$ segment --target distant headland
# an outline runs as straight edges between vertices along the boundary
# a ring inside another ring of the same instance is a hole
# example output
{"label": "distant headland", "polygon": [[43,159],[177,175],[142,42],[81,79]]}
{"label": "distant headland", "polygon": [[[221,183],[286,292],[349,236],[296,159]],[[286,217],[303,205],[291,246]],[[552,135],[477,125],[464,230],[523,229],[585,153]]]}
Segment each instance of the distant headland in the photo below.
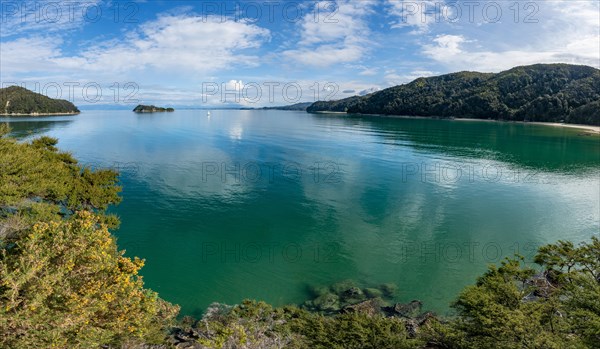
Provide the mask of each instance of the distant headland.
{"label": "distant headland", "polygon": [[145,113],[164,112],[175,112],[174,108],[169,108],[157,107],[153,105],[139,105],[133,109],[133,112],[140,113]]}
{"label": "distant headland", "polygon": [[6,88],[0,88],[0,116],[38,116],[61,115],[72,115],[80,113],[79,109],[72,103],[66,100],[58,99],[53,99],[18,86],[10,86]]}
{"label": "distant headland", "polygon": [[363,96],[357,96],[335,101],[318,101],[307,108],[308,113],[323,112],[337,112],[353,114],[365,114],[415,116],[429,117],[486,119],[511,121],[567,123],[600,126],[600,70],[587,66],[563,64],[538,64],[518,67],[498,73],[461,72],[425,78],[419,78],[407,84],[389,88]]}

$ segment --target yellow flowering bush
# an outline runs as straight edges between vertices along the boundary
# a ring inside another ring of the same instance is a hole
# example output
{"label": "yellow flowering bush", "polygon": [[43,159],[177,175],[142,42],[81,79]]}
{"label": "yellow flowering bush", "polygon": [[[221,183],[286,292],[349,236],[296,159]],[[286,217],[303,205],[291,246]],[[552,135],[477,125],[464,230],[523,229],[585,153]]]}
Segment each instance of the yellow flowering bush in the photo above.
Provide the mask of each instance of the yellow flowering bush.
{"label": "yellow flowering bush", "polygon": [[120,202],[117,172],[107,169],[97,169],[93,171],[81,165],[69,153],[61,152],[56,147],[58,140],[50,137],[44,136],[25,143],[6,136],[8,128],[4,125],[0,130],[0,240],[9,240],[18,239],[21,233],[36,222],[58,220],[65,215],[84,210],[94,211],[112,228],[118,226],[118,219],[112,215],[108,215],[105,211],[109,206]]}
{"label": "yellow flowering bush", "polygon": [[68,220],[37,223],[14,245],[3,248],[0,257],[0,348],[95,348],[107,344],[118,345],[133,339],[148,343],[161,341],[166,336],[162,329],[167,328],[178,312],[178,308],[163,301],[153,292],[144,288],[142,278],[137,273],[144,264],[142,259],[125,257],[123,251],[118,251],[114,239],[99,217],[89,212],[81,211]]}

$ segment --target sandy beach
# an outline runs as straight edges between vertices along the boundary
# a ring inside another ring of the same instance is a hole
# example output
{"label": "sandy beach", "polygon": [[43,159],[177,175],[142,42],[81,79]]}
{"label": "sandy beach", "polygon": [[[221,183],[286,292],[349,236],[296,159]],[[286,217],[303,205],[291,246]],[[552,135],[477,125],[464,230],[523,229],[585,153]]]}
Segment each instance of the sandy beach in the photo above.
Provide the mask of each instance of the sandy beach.
{"label": "sandy beach", "polygon": [[513,121],[491,120],[478,119],[468,118],[456,118],[452,120],[461,121],[474,121],[497,122],[503,122],[524,124],[533,125],[542,125],[556,127],[562,127],[580,129],[588,131],[587,133],[600,134],[600,126],[587,125],[577,124],[555,123],[549,122],[533,122]]}
{"label": "sandy beach", "polygon": [[[600,126],[587,125],[577,124],[555,123],[549,122],[534,122],[512,121],[496,120],[486,119],[464,118],[440,118],[424,116],[412,116],[394,115],[372,114],[353,114],[355,115],[368,116],[373,117],[396,118],[415,118],[438,119],[442,120],[465,121],[488,122],[515,123],[533,125],[542,125],[556,127],[562,127],[580,129],[587,131],[586,133],[593,134],[600,134]],[[337,115],[342,114],[348,114],[344,112],[320,111],[314,113],[323,114],[333,114]]]}
{"label": "sandy beach", "polygon": [[559,127],[575,128],[579,129],[583,129],[589,131],[591,131],[591,133],[596,133],[600,134],[600,126],[585,125],[577,124],[552,123],[538,122],[531,122],[528,124],[537,124],[550,126]]}

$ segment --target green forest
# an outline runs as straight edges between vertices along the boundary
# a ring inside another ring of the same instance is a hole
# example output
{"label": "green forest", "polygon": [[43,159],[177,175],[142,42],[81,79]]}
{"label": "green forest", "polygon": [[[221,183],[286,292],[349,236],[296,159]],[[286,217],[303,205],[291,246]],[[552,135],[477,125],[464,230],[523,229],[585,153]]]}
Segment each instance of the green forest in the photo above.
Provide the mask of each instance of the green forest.
{"label": "green forest", "polygon": [[175,112],[174,108],[169,108],[157,107],[153,105],[137,105],[133,110],[134,112],[139,113],[144,113],[148,112],[150,113],[157,112]]}
{"label": "green forest", "polygon": [[561,122],[577,124],[600,125],[600,70],[591,67],[565,64],[538,64],[518,67],[498,73],[461,72],[432,77],[420,78],[407,84],[389,88],[361,97],[357,96],[335,101],[319,101],[308,107],[307,112],[341,112],[367,114],[468,118],[514,121]]}
{"label": "green forest", "polygon": [[0,89],[0,115],[23,114],[72,114],[80,112],[78,108],[70,102],[66,100],[56,99],[52,99],[41,94],[30,91],[22,87],[16,86],[9,87]]}
{"label": "green forest", "polygon": [[[0,348],[48,348],[341,348],[600,348],[600,241],[597,237],[578,245],[565,241],[541,247],[535,258],[536,268],[532,268],[519,256],[507,259],[499,265],[491,265],[486,272],[461,292],[451,306],[456,312],[455,317],[444,317],[421,311],[417,301],[404,305],[386,304],[386,293],[397,292],[392,286],[360,290],[349,283],[315,291],[315,299],[305,304],[274,307],[259,301],[247,300],[232,306],[214,304],[198,319],[178,316],[179,308],[145,287],[139,272],[145,263],[140,258],[127,256],[119,249],[111,232],[119,227],[119,218],[106,213],[107,208],[120,202],[118,174],[112,170],[92,169],[83,166],[72,156],[57,149],[58,140],[46,136],[23,142],[10,138],[8,126],[0,124]],[[328,309],[327,303],[338,296],[346,298],[346,306]]]}

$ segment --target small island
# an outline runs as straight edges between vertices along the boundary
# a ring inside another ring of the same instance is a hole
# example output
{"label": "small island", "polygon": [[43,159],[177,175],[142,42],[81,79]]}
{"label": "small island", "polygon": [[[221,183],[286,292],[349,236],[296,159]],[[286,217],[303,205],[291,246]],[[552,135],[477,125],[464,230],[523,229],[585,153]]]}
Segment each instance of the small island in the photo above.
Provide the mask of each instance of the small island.
{"label": "small island", "polygon": [[41,94],[29,90],[19,86],[10,86],[6,88],[0,88],[0,116],[39,116],[62,115],[72,115],[80,113],[79,109],[72,103],[66,100],[58,99],[53,99]]}
{"label": "small island", "polygon": [[169,108],[157,107],[153,105],[138,105],[137,107],[133,109],[133,112],[140,113],[145,113],[164,112],[175,112],[174,108]]}

